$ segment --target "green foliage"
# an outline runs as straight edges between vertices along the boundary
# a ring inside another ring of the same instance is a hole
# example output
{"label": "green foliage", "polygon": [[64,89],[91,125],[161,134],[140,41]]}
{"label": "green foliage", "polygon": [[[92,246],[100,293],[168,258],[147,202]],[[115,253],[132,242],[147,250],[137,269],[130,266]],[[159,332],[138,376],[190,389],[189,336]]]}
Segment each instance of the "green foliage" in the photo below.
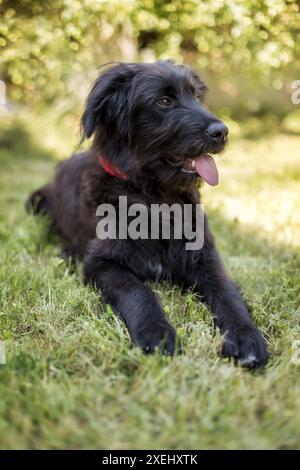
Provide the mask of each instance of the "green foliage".
{"label": "green foliage", "polygon": [[300,67],[300,50],[299,35],[300,25],[299,4],[296,0],[137,0],[54,0],[47,2],[40,0],[0,0],[0,77],[7,82],[11,98],[31,104],[42,101],[50,101],[69,92],[76,94],[76,83],[71,91],[66,82],[74,76],[79,76],[109,60],[127,60],[171,57],[228,77],[243,76],[246,81],[255,79],[256,83],[264,84],[272,78],[272,83],[276,90],[283,86],[283,75],[287,69]]}

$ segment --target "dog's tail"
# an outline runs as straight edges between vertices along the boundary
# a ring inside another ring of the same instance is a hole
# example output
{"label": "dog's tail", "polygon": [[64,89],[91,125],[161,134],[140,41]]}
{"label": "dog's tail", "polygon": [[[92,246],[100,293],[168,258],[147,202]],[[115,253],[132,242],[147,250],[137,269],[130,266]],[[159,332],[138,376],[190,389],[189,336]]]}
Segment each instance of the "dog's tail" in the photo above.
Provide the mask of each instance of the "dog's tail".
{"label": "dog's tail", "polygon": [[27,200],[25,204],[25,208],[27,212],[36,215],[40,214],[41,215],[46,215],[51,216],[53,213],[53,203],[51,193],[51,189],[50,185],[45,185],[32,193]]}

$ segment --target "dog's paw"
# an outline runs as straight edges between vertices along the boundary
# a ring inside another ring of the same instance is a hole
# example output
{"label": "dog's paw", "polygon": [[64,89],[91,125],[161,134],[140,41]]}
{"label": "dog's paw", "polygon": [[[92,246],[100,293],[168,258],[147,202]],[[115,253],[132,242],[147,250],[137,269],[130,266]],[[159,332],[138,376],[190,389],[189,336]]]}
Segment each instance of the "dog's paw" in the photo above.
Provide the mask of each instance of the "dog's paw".
{"label": "dog's paw", "polygon": [[262,367],[266,365],[268,358],[268,354],[265,340],[264,339],[258,329],[254,326],[242,326],[227,330],[223,344],[221,353],[223,357],[232,357],[240,366],[251,369]]}
{"label": "dog's paw", "polygon": [[180,352],[181,348],[175,331],[173,327],[166,322],[154,322],[141,327],[136,330],[133,338],[133,342],[140,347],[147,354],[153,353],[154,351],[158,349],[164,354],[171,356],[176,352]]}

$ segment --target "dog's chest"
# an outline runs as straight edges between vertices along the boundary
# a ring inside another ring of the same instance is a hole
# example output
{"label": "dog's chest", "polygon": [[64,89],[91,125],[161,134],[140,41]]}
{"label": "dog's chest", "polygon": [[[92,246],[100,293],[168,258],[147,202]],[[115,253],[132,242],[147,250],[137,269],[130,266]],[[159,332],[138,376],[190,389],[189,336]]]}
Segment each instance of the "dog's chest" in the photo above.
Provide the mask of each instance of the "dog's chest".
{"label": "dog's chest", "polygon": [[160,261],[156,261],[149,259],[146,263],[146,268],[149,279],[156,281],[158,281],[162,279],[163,278],[163,274],[164,268],[163,270],[163,265]]}

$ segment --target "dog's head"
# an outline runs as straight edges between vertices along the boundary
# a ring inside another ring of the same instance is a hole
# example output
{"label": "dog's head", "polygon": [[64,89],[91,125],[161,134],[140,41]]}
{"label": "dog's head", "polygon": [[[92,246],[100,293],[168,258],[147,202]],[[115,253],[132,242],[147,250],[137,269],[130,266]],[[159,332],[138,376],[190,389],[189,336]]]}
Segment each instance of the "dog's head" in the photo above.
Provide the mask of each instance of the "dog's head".
{"label": "dog's head", "polygon": [[204,107],[203,103],[206,87],[197,74],[185,66],[177,65],[170,61],[160,61],[153,64],[131,64],[119,63],[106,70],[97,80],[88,97],[82,120],[83,136],[88,138],[94,135],[94,149],[104,154],[107,160],[134,179],[143,178],[151,179],[162,185],[186,185],[202,179],[213,185],[218,183],[218,172],[212,154],[221,152],[226,144],[228,131],[227,127]]}

